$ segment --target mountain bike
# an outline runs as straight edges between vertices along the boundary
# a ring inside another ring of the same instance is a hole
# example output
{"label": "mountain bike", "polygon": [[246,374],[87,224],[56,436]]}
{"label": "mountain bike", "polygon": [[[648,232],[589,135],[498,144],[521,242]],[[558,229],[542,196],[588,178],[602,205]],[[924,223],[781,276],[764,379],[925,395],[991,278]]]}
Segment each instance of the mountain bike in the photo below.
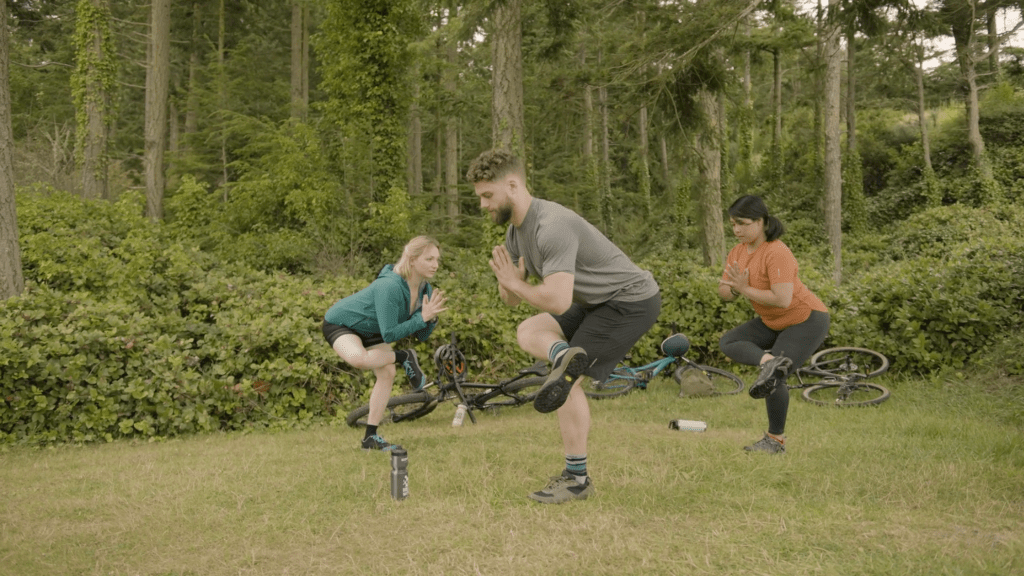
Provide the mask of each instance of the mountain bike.
{"label": "mountain bike", "polygon": [[[788,389],[802,389],[802,398],[811,403],[824,406],[838,406],[842,407],[876,405],[886,401],[891,395],[889,390],[884,386],[866,381],[867,378],[876,377],[886,372],[889,367],[889,359],[881,353],[869,349],[853,347],[835,347],[816,352],[810,359],[807,365],[796,370],[797,383],[788,383]],[[805,376],[812,381],[804,381]]]}
{"label": "mountain bike", "polygon": [[[521,370],[513,377],[496,384],[489,384],[466,381],[466,359],[456,344],[456,337],[453,333],[450,343],[437,347],[433,359],[439,375],[421,390],[390,398],[381,424],[390,422],[395,423],[420,418],[432,412],[439,404],[449,401],[464,404],[471,421],[476,424],[475,410],[492,410],[506,406],[518,406],[532,402],[542,386],[549,371],[545,362],[541,361]],[[368,403],[355,409],[346,416],[348,426],[365,426],[369,408]]]}
{"label": "mountain bike", "polygon": [[690,370],[699,370],[711,382],[711,391],[708,395],[726,395],[737,394],[745,388],[744,382],[737,376],[728,371],[714,367],[695,363],[684,357],[690,346],[688,338],[681,333],[674,333],[664,340],[660,346],[663,357],[644,365],[633,367],[624,364],[617,366],[604,381],[584,381],[584,392],[588,397],[599,399],[620,396],[628,393],[634,389],[644,390],[651,381],[673,366],[679,364],[672,374],[674,379],[681,385],[686,372]]}

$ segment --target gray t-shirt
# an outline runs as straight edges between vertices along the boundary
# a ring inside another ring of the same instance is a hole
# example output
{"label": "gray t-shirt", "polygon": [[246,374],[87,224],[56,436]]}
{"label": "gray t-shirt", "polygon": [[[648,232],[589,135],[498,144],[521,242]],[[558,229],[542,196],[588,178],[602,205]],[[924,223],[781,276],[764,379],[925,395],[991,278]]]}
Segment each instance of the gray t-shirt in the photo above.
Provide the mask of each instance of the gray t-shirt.
{"label": "gray t-shirt", "polygon": [[614,244],[595,227],[576,213],[554,202],[534,198],[521,226],[509,225],[506,236],[506,247],[514,263],[524,256],[528,273],[542,279],[556,272],[567,272],[574,275],[573,301],[585,306],[593,306],[612,300],[634,302],[651,298],[659,292],[659,288],[651,273],[638,267]]}

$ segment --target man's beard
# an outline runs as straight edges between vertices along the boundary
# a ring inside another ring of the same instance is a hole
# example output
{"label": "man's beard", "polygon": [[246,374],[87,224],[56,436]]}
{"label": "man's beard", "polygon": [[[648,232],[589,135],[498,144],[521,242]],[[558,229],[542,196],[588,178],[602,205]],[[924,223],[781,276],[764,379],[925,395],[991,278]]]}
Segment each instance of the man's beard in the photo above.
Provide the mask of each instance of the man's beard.
{"label": "man's beard", "polygon": [[497,210],[494,214],[493,218],[495,223],[499,225],[505,225],[511,218],[513,211],[511,203],[508,203]]}

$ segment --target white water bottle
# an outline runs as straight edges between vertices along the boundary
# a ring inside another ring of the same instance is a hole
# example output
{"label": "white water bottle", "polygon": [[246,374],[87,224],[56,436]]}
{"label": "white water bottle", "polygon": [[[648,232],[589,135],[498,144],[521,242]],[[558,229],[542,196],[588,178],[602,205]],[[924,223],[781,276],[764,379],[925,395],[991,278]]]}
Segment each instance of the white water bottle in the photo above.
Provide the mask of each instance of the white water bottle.
{"label": "white water bottle", "polygon": [[672,420],[669,424],[669,428],[675,430],[687,431],[702,432],[707,429],[707,425],[705,421],[685,420]]}
{"label": "white water bottle", "polygon": [[467,406],[464,404],[459,404],[456,412],[452,421],[452,427],[458,427],[462,425],[467,410]]}

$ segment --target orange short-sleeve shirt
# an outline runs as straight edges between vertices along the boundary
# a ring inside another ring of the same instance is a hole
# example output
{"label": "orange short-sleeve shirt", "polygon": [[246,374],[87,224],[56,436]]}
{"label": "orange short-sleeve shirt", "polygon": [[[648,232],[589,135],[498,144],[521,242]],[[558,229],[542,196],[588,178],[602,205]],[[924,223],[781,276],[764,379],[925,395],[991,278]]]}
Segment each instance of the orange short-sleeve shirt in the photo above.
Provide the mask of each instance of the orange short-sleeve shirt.
{"label": "orange short-sleeve shirt", "polygon": [[[778,240],[764,242],[752,253],[747,253],[747,245],[742,243],[734,247],[727,256],[727,263],[737,263],[741,268],[749,270],[749,284],[754,288],[762,290],[770,290],[772,284],[785,283],[792,283],[794,287],[792,300],[788,308],[770,307],[751,300],[754,310],[762,319],[766,326],[776,331],[804,322],[810,315],[811,311],[828,311],[822,301],[802,283],[798,277],[798,263],[787,245]],[[723,280],[728,278],[727,273],[723,272]]]}

